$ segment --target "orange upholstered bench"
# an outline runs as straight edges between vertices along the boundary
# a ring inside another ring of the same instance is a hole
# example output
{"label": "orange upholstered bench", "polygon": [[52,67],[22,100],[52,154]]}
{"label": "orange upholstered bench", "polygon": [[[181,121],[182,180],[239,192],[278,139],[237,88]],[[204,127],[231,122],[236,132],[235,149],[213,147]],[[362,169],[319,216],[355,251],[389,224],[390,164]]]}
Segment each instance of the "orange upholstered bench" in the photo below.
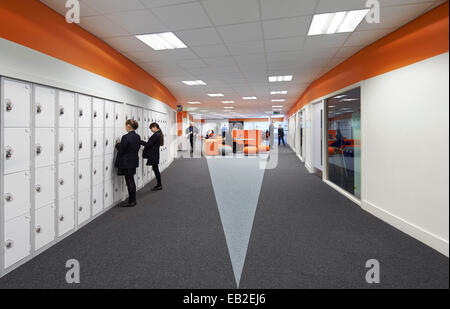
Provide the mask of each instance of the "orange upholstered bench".
{"label": "orange upholstered bench", "polygon": [[257,154],[258,152],[258,147],[254,146],[248,146],[244,147],[244,153],[247,154]]}

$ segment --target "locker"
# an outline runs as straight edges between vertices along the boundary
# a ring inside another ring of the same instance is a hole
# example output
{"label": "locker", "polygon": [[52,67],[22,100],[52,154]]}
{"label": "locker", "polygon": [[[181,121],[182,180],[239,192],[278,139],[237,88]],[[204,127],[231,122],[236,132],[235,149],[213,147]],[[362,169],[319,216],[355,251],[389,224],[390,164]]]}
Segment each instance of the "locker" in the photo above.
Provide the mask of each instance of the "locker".
{"label": "locker", "polygon": [[26,214],[13,219],[6,222],[4,228],[4,267],[7,268],[18,262],[23,259],[29,255],[31,251],[30,238],[30,224],[31,220],[29,214]]}
{"label": "locker", "polygon": [[133,111],[131,106],[129,105],[125,105],[125,109],[124,107],[125,113],[125,120],[132,119],[133,119],[133,113],[132,113]]}
{"label": "locker", "polygon": [[4,79],[4,92],[2,106],[2,110],[4,113],[4,127],[30,127],[31,89],[31,85],[27,83],[16,81]]}
{"label": "locker", "polygon": [[104,152],[104,129],[102,128],[94,128],[93,131],[93,146],[92,144],[93,151],[93,155],[94,157],[99,156],[103,156]]}
{"label": "locker", "polygon": [[30,190],[30,172],[18,172],[20,173],[11,174],[4,176],[4,194],[3,198],[4,202],[4,211],[5,221],[10,220],[14,218],[29,212],[31,207],[29,190]]}
{"label": "locker", "polygon": [[78,147],[79,159],[83,159],[90,158],[91,156],[91,129],[89,128],[79,128],[78,131]]}
{"label": "locker", "polygon": [[83,191],[79,191],[78,194],[78,205],[77,209],[78,215],[78,225],[80,225],[87,221],[91,216],[91,191],[89,190],[85,190]]}
{"label": "locker", "polygon": [[113,179],[114,175],[115,175],[114,162],[114,155],[112,154],[105,156],[104,165],[104,179],[107,180]]}
{"label": "locker", "polygon": [[35,208],[39,208],[49,204],[55,203],[55,169],[52,165],[48,167],[39,168],[35,170],[35,183],[34,187],[35,197]]}
{"label": "locker", "polygon": [[112,179],[105,181],[104,186],[104,207],[107,208],[113,205],[114,201],[114,184]]}
{"label": "locker", "polygon": [[34,229],[35,233],[35,250],[38,250],[45,246],[51,242],[55,239],[55,204],[51,204],[40,208],[35,211],[35,225]]}
{"label": "locker", "polygon": [[92,101],[91,97],[86,96],[82,95],[78,95],[78,123],[79,127],[90,128],[91,126],[92,116]]}
{"label": "locker", "polygon": [[30,169],[30,130],[26,128],[4,128],[4,152],[3,156],[4,160],[4,173],[6,174],[13,173]]}
{"label": "locker", "polygon": [[103,183],[102,183],[95,186],[94,185],[93,191],[92,204],[92,208],[93,216],[97,215],[99,213],[103,210],[103,205],[104,201],[103,196]]}
{"label": "locker", "polygon": [[75,94],[70,92],[58,91],[59,105],[59,109],[57,113],[59,118],[59,127],[69,127],[73,128],[75,125]]}
{"label": "locker", "polygon": [[104,100],[96,98],[93,98],[93,109],[92,113],[93,123],[93,127],[102,128],[103,128],[104,124]]}
{"label": "locker", "polygon": [[124,104],[120,103],[115,103],[115,128],[118,128],[123,129],[125,124],[124,109]]}
{"label": "locker", "polygon": [[104,143],[105,149],[104,151],[106,155],[108,154],[112,154],[114,153],[115,145],[115,132],[114,128],[106,128],[105,131],[105,138]]}
{"label": "locker", "polygon": [[93,178],[93,186],[103,183],[103,157],[97,157],[93,159],[93,166],[92,170]]}
{"label": "locker", "polygon": [[35,116],[35,127],[55,127],[55,118],[56,94],[56,90],[51,88],[43,87],[39,86],[35,86],[35,102],[34,106]]}
{"label": "locker", "polygon": [[55,164],[55,128],[35,128],[35,168],[46,166],[53,165]]}
{"label": "locker", "polygon": [[114,144],[114,148],[116,143],[120,142],[123,135],[126,134],[126,133],[123,128],[115,128],[115,133]]}
{"label": "locker", "polygon": [[75,186],[74,181],[74,173],[75,165],[72,161],[68,163],[60,164],[59,169],[58,185],[59,191],[59,199],[62,199],[73,195],[74,193]]}
{"label": "locker", "polygon": [[119,176],[115,176],[114,179],[114,201],[115,203],[123,200],[123,199],[125,195],[125,186],[123,177]]}
{"label": "locker", "polygon": [[58,231],[59,237],[63,235],[74,229],[75,225],[75,201],[74,196],[71,196],[60,200],[59,205],[58,214],[59,212],[58,219]]}
{"label": "locker", "polygon": [[106,101],[106,99],[104,104],[105,106],[104,111],[104,115],[105,127],[108,128],[113,128],[115,123],[115,116],[114,118],[115,112],[115,103],[110,101]]}
{"label": "locker", "polygon": [[84,160],[79,160],[78,165],[78,180],[77,178],[78,184],[78,191],[82,191],[90,189],[91,183],[91,160],[89,159],[82,159]]}
{"label": "locker", "polygon": [[141,163],[137,169],[136,168],[136,173],[135,177],[136,185],[138,188],[142,187],[143,183],[143,168]]}
{"label": "locker", "polygon": [[70,162],[75,160],[75,144],[74,146],[75,140],[75,130],[72,128],[60,128],[59,131],[59,137],[58,148],[57,150],[59,154],[59,163],[63,163]]}

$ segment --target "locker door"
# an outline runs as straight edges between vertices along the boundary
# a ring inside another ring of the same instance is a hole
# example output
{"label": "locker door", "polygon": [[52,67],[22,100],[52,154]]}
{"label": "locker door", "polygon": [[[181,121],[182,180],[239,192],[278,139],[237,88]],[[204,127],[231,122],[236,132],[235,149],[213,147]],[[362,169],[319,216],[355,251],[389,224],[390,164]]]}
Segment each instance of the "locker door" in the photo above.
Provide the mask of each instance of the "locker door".
{"label": "locker door", "polygon": [[75,127],[75,94],[70,92],[58,91],[59,103],[59,109],[58,113],[59,117],[59,127]]}
{"label": "locker door", "polygon": [[22,82],[3,79],[4,87],[4,92],[2,106],[2,110],[4,113],[4,127],[30,127],[30,115],[31,93],[31,88],[30,84]]}
{"label": "locker door", "polygon": [[115,108],[115,103],[110,101],[105,101],[105,109],[104,113],[105,127],[108,128],[112,128],[114,127],[115,119],[114,114]]}
{"label": "locker door", "polygon": [[114,128],[106,128],[105,131],[105,138],[104,142],[105,148],[105,154],[112,154],[114,153],[115,145],[115,133]]}
{"label": "locker door", "polygon": [[90,218],[91,214],[91,191],[89,190],[85,190],[83,191],[79,191],[78,196],[78,225],[80,225],[87,221]]}
{"label": "locker door", "polygon": [[141,163],[137,169],[136,168],[136,173],[137,179],[136,184],[138,188],[142,187],[143,183],[143,168]]}
{"label": "locker door", "polygon": [[113,180],[111,179],[105,181],[104,192],[104,207],[107,208],[113,205],[114,201],[114,187]]}
{"label": "locker door", "polygon": [[84,160],[79,160],[78,165],[78,191],[82,191],[90,189],[91,185],[91,176],[90,178],[91,172],[91,160],[89,159],[82,159]]}
{"label": "locker door", "polygon": [[115,103],[115,128],[118,128],[123,129],[125,124],[125,120],[124,113],[123,108],[124,110],[124,104],[120,103]]}
{"label": "locker door", "polygon": [[55,224],[54,226],[55,218],[55,204],[50,204],[35,211],[35,250],[38,250],[45,246],[54,240],[55,236]]}
{"label": "locker door", "polygon": [[4,173],[7,174],[27,170],[29,170],[30,166],[30,130],[25,128],[4,128],[4,151],[3,155],[4,161]]}
{"label": "locker door", "polygon": [[35,103],[34,107],[35,115],[35,127],[55,127],[55,114],[56,94],[56,90],[47,87],[35,86]]}
{"label": "locker door", "polygon": [[103,209],[103,205],[104,201],[103,196],[103,183],[96,185],[93,189],[93,195],[92,206],[93,214],[94,216],[101,212]]}
{"label": "locker door", "polygon": [[93,122],[93,127],[102,128],[103,128],[104,124],[104,100],[96,98],[93,98],[93,110],[92,114]]}
{"label": "locker door", "polygon": [[103,183],[103,157],[97,157],[93,159],[93,167],[92,171],[93,177],[93,186]]}
{"label": "locker door", "polygon": [[35,168],[46,166],[53,165],[55,164],[55,129],[51,128],[35,128]]}
{"label": "locker door", "polygon": [[105,156],[104,165],[104,179],[107,180],[113,179],[115,170],[114,169],[114,155],[112,154]]}
{"label": "locker door", "polygon": [[[133,119],[132,108],[130,105],[126,105],[124,109],[125,113],[125,120],[132,119]],[[125,121],[123,124],[124,125]]]}
{"label": "locker door", "polygon": [[59,131],[59,141],[58,145],[59,159],[59,163],[63,163],[70,162],[75,160],[75,145],[74,147],[75,139],[75,130],[72,128],[60,128]]}
{"label": "locker door", "polygon": [[31,222],[29,214],[26,214],[13,219],[6,222],[4,228],[4,267],[7,268],[18,262],[29,255],[31,250],[30,239],[30,222]]}
{"label": "locker door", "polygon": [[91,127],[92,113],[92,109],[91,105],[92,101],[91,97],[86,96],[82,95],[78,95],[78,123],[79,127],[89,128]]}
{"label": "locker door", "polygon": [[123,177],[117,176],[115,176],[114,181],[114,201],[115,203],[123,200],[124,194],[123,188],[124,186],[124,181]]}
{"label": "locker door", "polygon": [[37,209],[49,204],[55,203],[55,169],[52,165],[48,167],[39,168],[35,170],[35,184],[34,188],[35,196],[35,208]]}
{"label": "locker door", "polygon": [[72,161],[68,163],[62,164],[59,167],[59,176],[58,180],[59,194],[59,199],[61,199],[74,195],[74,190],[75,186],[74,181],[74,173],[75,165]]}
{"label": "locker door", "polygon": [[104,129],[102,128],[94,128],[93,131],[93,155],[94,157],[99,156],[103,156],[104,152]]}
{"label": "locker door", "polygon": [[61,236],[74,229],[75,225],[75,200],[73,196],[60,200],[59,204],[59,208],[58,227],[59,236]]}
{"label": "locker door", "polygon": [[79,159],[83,159],[90,158],[91,156],[91,129],[89,128],[79,128],[78,133],[79,134],[78,139],[78,147]]}
{"label": "locker door", "polygon": [[136,121],[137,120],[139,124],[138,131],[138,133],[141,137],[142,138],[145,127],[144,129],[144,120],[143,122],[144,115],[143,108],[138,108],[136,109],[137,115]]}
{"label": "locker door", "polygon": [[4,176],[4,198],[4,209],[5,221],[10,220],[16,217],[30,212],[30,206],[31,208],[29,191],[30,185],[30,176],[29,172],[18,172],[20,173],[11,174]]}

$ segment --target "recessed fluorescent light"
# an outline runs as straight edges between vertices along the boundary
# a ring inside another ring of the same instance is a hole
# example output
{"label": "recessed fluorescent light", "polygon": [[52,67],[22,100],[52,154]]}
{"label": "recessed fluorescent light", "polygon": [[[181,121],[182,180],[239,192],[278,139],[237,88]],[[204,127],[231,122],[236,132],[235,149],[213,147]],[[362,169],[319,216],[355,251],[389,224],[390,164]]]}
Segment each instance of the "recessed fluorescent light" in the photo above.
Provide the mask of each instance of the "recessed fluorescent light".
{"label": "recessed fluorescent light", "polygon": [[136,35],[136,38],[140,40],[155,50],[177,49],[180,48],[188,48],[174,33],[170,32],[166,32],[164,33],[150,34],[140,35]]}
{"label": "recessed fluorescent light", "polygon": [[223,104],[232,104],[236,102],[233,101],[222,101]]}
{"label": "recessed fluorescent light", "polygon": [[223,97],[224,95],[220,93],[215,93],[217,94],[208,94],[208,96],[213,97]]}
{"label": "recessed fluorescent light", "polygon": [[273,111],[282,111],[282,109],[273,109]]}
{"label": "recessed fluorescent light", "polygon": [[258,98],[256,97],[242,97],[243,100],[255,100]]}
{"label": "recessed fluorescent light", "polygon": [[234,109],[234,107],[226,107],[228,106],[224,107],[224,109]]}
{"label": "recessed fluorescent light", "polygon": [[272,102],[285,102],[285,99],[273,99]]}
{"label": "recessed fluorescent light", "polygon": [[278,105],[276,106],[272,106],[272,108],[281,108],[284,106]]}
{"label": "recessed fluorescent light", "polygon": [[206,85],[206,83],[201,80],[195,80],[193,81],[181,81],[185,84],[191,86]]}
{"label": "recessed fluorescent light", "polygon": [[269,82],[282,82],[291,81],[293,77],[292,75],[286,75],[284,76],[269,76]]}
{"label": "recessed fluorescent light", "polygon": [[361,10],[345,11],[340,12],[332,13],[319,14],[314,16],[313,20],[308,33],[309,36],[325,34],[343,33],[348,32],[353,32],[367,14],[369,11],[369,9],[365,9]]}
{"label": "recessed fluorescent light", "polygon": [[208,112],[208,110],[201,110],[198,112]]}
{"label": "recessed fluorescent light", "polygon": [[333,97],[336,99],[340,99],[345,97],[348,95],[340,95]]}
{"label": "recessed fluorescent light", "polygon": [[271,91],[270,94],[273,95],[282,95],[287,94],[287,91]]}
{"label": "recessed fluorescent light", "polygon": [[349,99],[345,99],[339,100],[342,102],[343,102],[357,101],[359,99],[351,98]]}
{"label": "recessed fluorescent light", "polygon": [[202,104],[199,102],[186,102],[189,104],[195,105],[196,104]]}

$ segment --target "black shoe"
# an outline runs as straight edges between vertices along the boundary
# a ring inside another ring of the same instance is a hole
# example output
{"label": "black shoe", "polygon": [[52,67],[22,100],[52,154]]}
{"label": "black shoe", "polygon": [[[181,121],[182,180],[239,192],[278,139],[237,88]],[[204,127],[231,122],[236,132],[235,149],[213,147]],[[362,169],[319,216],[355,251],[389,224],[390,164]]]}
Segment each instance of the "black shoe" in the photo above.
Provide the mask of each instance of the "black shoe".
{"label": "black shoe", "polygon": [[162,190],[162,186],[156,186],[152,188],[151,191],[157,191]]}
{"label": "black shoe", "polygon": [[137,202],[129,202],[125,203],[119,206],[122,207],[133,207],[137,205]]}

